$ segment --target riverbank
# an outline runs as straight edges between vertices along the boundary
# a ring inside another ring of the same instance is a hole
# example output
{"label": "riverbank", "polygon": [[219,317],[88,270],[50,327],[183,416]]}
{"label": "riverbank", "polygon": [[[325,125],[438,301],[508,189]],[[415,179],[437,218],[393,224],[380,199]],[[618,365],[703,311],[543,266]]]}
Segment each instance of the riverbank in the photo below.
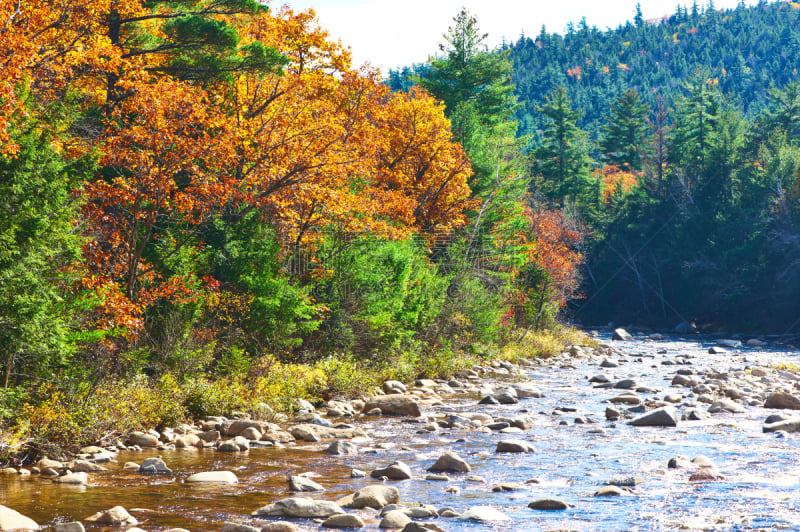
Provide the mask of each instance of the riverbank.
{"label": "riverbank", "polygon": [[[791,528],[800,524],[800,511],[793,502],[799,457],[792,425],[770,416],[793,417],[790,410],[766,406],[771,399],[797,396],[798,375],[790,369],[799,355],[780,346],[721,347],[719,339],[670,337],[657,341],[640,334],[628,341],[613,341],[601,334],[598,350],[577,350],[519,366],[504,364],[484,365],[451,380],[421,380],[401,394],[380,395],[385,399],[404,398],[417,404],[421,415],[387,416],[355,401],[328,404],[278,426],[295,441],[281,442],[274,430],[266,440],[248,440],[249,450],[221,451],[221,441],[241,442],[233,433],[254,428],[268,435],[273,427],[232,420],[211,419],[193,431],[221,433],[215,444],[178,448],[179,433],[156,448],[118,448],[106,471],[88,473],[87,485],[65,485],[33,475],[2,476],[4,503],[43,523],[67,520],[84,521],[91,513],[124,505],[146,530],[234,530],[224,522],[237,522],[250,532],[277,521],[289,521],[296,530],[317,530],[326,517],[287,517],[286,512],[299,512],[297,498],[308,498],[358,517],[367,529],[377,529],[386,516],[376,509],[353,507],[347,498],[369,486],[399,500],[401,513],[418,523],[432,523],[443,530],[470,530],[488,527],[519,530],[563,528],[583,530],[682,529],[722,530]],[[201,486],[189,480],[194,474],[209,470],[230,472],[239,482]],[[160,456],[170,473],[147,475],[133,468]],[[456,455],[454,470],[434,471],[436,462],[449,452]],[[659,411],[668,413],[652,426],[638,426],[633,420]],[[293,492],[306,477],[326,490],[316,492]],[[265,513],[284,513],[262,517],[250,515],[273,504]],[[563,510],[533,509],[556,504],[561,501]],[[405,471],[411,474],[408,480],[394,480]],[[398,391],[396,383],[385,384],[390,391]],[[389,468],[396,460],[408,466]]]}

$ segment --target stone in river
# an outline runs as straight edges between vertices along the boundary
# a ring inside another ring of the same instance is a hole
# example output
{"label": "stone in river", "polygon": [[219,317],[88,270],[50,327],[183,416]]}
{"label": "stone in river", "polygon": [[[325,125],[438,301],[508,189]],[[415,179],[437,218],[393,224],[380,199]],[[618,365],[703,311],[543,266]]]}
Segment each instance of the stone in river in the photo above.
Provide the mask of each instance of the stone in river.
{"label": "stone in river", "polygon": [[619,381],[614,384],[613,388],[618,389],[631,389],[636,388],[638,384],[635,380],[631,379],[624,379]]}
{"label": "stone in river", "polygon": [[88,484],[88,474],[85,472],[69,472],[62,476],[56,478],[52,481],[56,483],[79,485],[84,485]]}
{"label": "stone in river", "polygon": [[713,346],[712,347],[708,349],[709,354],[726,354],[727,350],[721,347]]}
{"label": "stone in river", "polygon": [[123,506],[116,506],[111,509],[99,512],[84,519],[86,521],[101,525],[120,526],[134,526],[138,524],[138,521],[132,516],[128,512]]}
{"label": "stone in river", "polygon": [[96,472],[107,471],[107,468],[95,463],[84,460],[75,460],[69,463],[69,469],[74,472]]}
{"label": "stone in river", "polygon": [[497,444],[496,451],[498,453],[520,453],[533,452],[535,448],[527,442],[520,440],[502,440]]}
{"label": "stone in river", "polygon": [[618,328],[613,331],[612,339],[618,341],[629,341],[633,339],[633,337],[626,330],[621,328]]}
{"label": "stone in river", "polygon": [[138,471],[143,474],[163,474],[170,475],[174,472],[172,472],[161,457],[152,457],[144,460],[140,466]]}
{"label": "stone in river", "polygon": [[129,434],[128,439],[130,445],[137,445],[141,447],[158,447],[159,441],[157,437],[151,434],[146,433],[139,431],[135,431]]}
{"label": "stone in river", "polygon": [[398,503],[400,499],[400,492],[396,487],[379,484],[372,484],[364,487],[352,494],[337,501],[337,503],[346,508],[356,509],[371,508],[378,510],[383,508],[388,505]]}
{"label": "stone in river", "polygon": [[764,406],[766,408],[800,410],[800,398],[794,395],[784,392],[777,392],[769,395],[766,399]]}
{"label": "stone in river", "polygon": [[492,395],[488,395],[480,400],[478,404],[481,405],[498,405],[501,403]]}
{"label": "stone in river", "polygon": [[[78,522],[71,522],[67,523],[60,523],[53,525],[53,532],[85,532],[85,529],[82,523]],[[0,530],[5,530],[1,525]]]}
{"label": "stone in river", "polygon": [[286,499],[267,505],[256,510],[250,515],[257,516],[268,517],[270,516],[304,518],[326,518],[332,515],[345,513],[343,509],[336,503],[329,501],[317,500],[301,497],[295,497]]}
{"label": "stone in river", "polygon": [[617,404],[621,404],[638,405],[643,403],[642,397],[637,394],[633,392],[627,392],[615,397],[608,400],[610,403]]}
{"label": "stone in river", "polygon": [[467,473],[471,471],[471,468],[467,462],[453,452],[446,452],[441,455],[433,465],[427,469],[427,471],[434,472],[442,472]]}
{"label": "stone in river", "polygon": [[262,529],[241,523],[225,522],[219,530],[219,532],[260,532]]}
{"label": "stone in river", "polygon": [[594,497],[606,497],[621,496],[625,494],[623,490],[616,486],[612,486],[604,486],[594,493]]}
{"label": "stone in river", "polygon": [[548,498],[542,498],[533,501],[527,506],[532,509],[539,510],[551,511],[566,510],[573,505],[571,505],[561,500]]}
{"label": "stone in river", "polygon": [[618,363],[607,358],[605,358],[600,362],[600,367],[607,368],[615,368],[619,367],[619,363]]}
{"label": "stone in river", "polygon": [[385,467],[374,470],[370,473],[370,477],[377,478],[386,477],[392,480],[402,480],[409,479],[412,477],[410,469],[404,462],[397,461],[390,464]]}
{"label": "stone in river", "polygon": [[324,528],[351,529],[360,528],[365,526],[364,521],[356,515],[350,514],[337,514],[331,516],[324,521],[321,525]]}
{"label": "stone in river", "polygon": [[289,477],[289,482],[290,490],[296,492],[309,492],[324,491],[325,488],[316,482],[304,476],[298,475],[293,475]]}
{"label": "stone in river", "polygon": [[297,529],[294,524],[286,521],[275,521],[266,524],[261,528],[261,532],[297,532]]}
{"label": "stone in river", "polygon": [[742,413],[746,410],[739,404],[729,399],[722,399],[712,403],[708,409],[708,413]]}
{"label": "stone in river", "polygon": [[510,405],[520,403],[517,397],[509,391],[504,391],[494,395],[494,398],[501,404],[506,405]]}
{"label": "stone in river", "polygon": [[369,411],[378,407],[383,415],[396,415],[417,417],[421,416],[419,404],[413,399],[404,395],[391,394],[393,395],[375,396],[370,398],[364,406],[363,411]]}
{"label": "stone in river", "polygon": [[708,467],[703,467],[691,474],[689,481],[692,482],[709,482],[723,480],[726,478],[717,471],[712,468]]}
{"label": "stone in river", "polygon": [[609,485],[627,487],[634,487],[644,482],[644,478],[633,476],[618,476],[610,479],[604,482],[605,485]]}
{"label": "stone in river", "polygon": [[392,510],[383,515],[382,519],[379,525],[379,528],[386,529],[403,529],[411,520],[402,510]]}
{"label": "stone in river", "polygon": [[188,477],[185,481],[187,483],[204,483],[227,484],[237,483],[238,480],[234,473],[230,471],[213,471],[209,472],[204,472],[196,473]]}
{"label": "stone in river", "polygon": [[8,531],[12,530],[21,531],[30,531],[39,529],[39,525],[29,517],[25,516],[14,510],[0,504],[0,531]]}
{"label": "stone in river", "polygon": [[606,407],[605,414],[606,419],[609,420],[617,420],[621,416],[621,412],[612,407]]}
{"label": "stone in river", "polygon": [[594,376],[589,379],[589,383],[607,383],[611,382],[610,378],[608,375],[604,374],[599,374]]}
{"label": "stone in river", "polygon": [[532,384],[528,383],[516,383],[511,386],[516,392],[517,396],[520,398],[543,398],[544,396],[543,392],[538,388]]}
{"label": "stone in river", "polygon": [[350,442],[338,440],[329,445],[326,451],[328,454],[335,455],[358,455],[358,447],[354,444]]}
{"label": "stone in river", "polygon": [[628,422],[631,426],[649,426],[674,427],[678,425],[677,413],[674,407],[670,406],[666,406],[646,413]]}
{"label": "stone in river", "polygon": [[800,432],[800,418],[794,418],[773,422],[775,423],[764,424],[762,427],[763,432],[766,433],[782,431],[790,433]]}
{"label": "stone in river", "polygon": [[498,522],[511,521],[511,518],[502,512],[491,506],[475,506],[470,508],[458,517],[462,520],[469,520],[483,522]]}

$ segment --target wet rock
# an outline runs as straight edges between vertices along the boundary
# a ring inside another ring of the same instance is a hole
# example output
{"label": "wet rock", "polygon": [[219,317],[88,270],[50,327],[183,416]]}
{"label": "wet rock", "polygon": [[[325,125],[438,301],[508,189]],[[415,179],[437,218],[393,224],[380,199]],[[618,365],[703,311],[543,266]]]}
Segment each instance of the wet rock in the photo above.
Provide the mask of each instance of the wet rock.
{"label": "wet rock", "polygon": [[621,341],[629,341],[633,339],[632,335],[625,330],[626,329],[618,328],[613,331],[612,340]]}
{"label": "wet rock", "polygon": [[405,394],[407,391],[407,387],[402,382],[395,380],[384,381],[382,388],[386,394]]}
{"label": "wet rock", "polygon": [[605,415],[606,419],[611,421],[619,419],[621,415],[621,412],[616,409],[612,407],[606,407],[605,411]]}
{"label": "wet rock", "polygon": [[332,515],[345,513],[343,509],[337,504],[333,502],[300,497],[295,497],[286,499],[267,505],[256,510],[250,515],[265,517],[273,516],[280,517],[307,518],[326,518]]}
{"label": "wet rock", "polygon": [[712,403],[708,409],[708,413],[742,413],[746,411],[743,406],[729,399],[722,399],[716,401]]}
{"label": "wet rock", "polygon": [[[316,442],[327,439],[338,439],[343,438],[348,439],[356,437],[365,437],[366,435],[363,430],[356,428],[337,428],[325,427],[308,423],[293,426],[290,430],[291,435],[298,440],[310,442]],[[402,397],[400,396],[389,396],[392,397]]]}
{"label": "wet rock", "polygon": [[236,442],[232,440],[222,441],[217,447],[218,452],[240,452],[241,450],[240,446]]}
{"label": "wet rock", "polygon": [[423,505],[419,506],[413,506],[401,509],[401,511],[411,518],[417,519],[421,519],[434,518],[439,516],[438,512],[435,507],[428,505]]}
{"label": "wet rock", "polygon": [[74,472],[98,472],[107,471],[107,468],[98,464],[84,460],[75,460],[69,463],[69,469]]}
{"label": "wet rock", "polygon": [[377,478],[386,477],[392,480],[403,480],[413,478],[409,467],[404,462],[397,461],[390,464],[385,467],[374,470],[370,473],[370,477]]}
{"label": "wet rock", "polygon": [[532,384],[528,383],[516,383],[511,386],[516,392],[517,397],[521,399],[534,398],[543,398],[544,396],[543,392],[538,388]]}
{"label": "wet rock", "polygon": [[156,447],[159,445],[159,441],[158,437],[151,434],[139,431],[135,431],[130,433],[128,437],[128,441],[129,445],[137,445],[140,447]]}
{"label": "wet rock", "polygon": [[449,476],[441,474],[429,474],[424,477],[424,480],[429,481],[442,481],[447,482],[451,480]]}
{"label": "wet rock", "polygon": [[113,508],[103,511],[97,513],[84,519],[86,521],[100,525],[121,526],[134,526],[138,524],[138,520],[132,516],[130,514],[123,506],[115,506]]}
{"label": "wet rock", "polygon": [[527,505],[528,507],[535,510],[553,511],[566,510],[572,506],[568,503],[558,499],[542,498],[533,501]]}
{"label": "wet rock", "polygon": [[623,490],[616,486],[604,486],[594,493],[594,497],[608,497],[621,496],[625,494]]}
{"label": "wet rock", "polygon": [[340,499],[337,503],[346,508],[356,509],[371,508],[379,510],[388,505],[398,503],[400,499],[400,493],[398,489],[392,486],[378,484],[374,484],[363,487],[351,495]]}
{"label": "wet rock", "polygon": [[480,405],[500,405],[500,402],[492,395],[488,395],[480,400],[478,403]]}
{"label": "wet rock", "polygon": [[496,453],[519,453],[534,452],[534,447],[530,444],[521,440],[502,440],[497,444]]}
{"label": "wet rock", "polygon": [[725,479],[724,475],[723,475],[714,469],[709,467],[704,467],[696,471],[691,474],[689,480],[691,482],[710,482],[723,480]]}
{"label": "wet rock", "polygon": [[792,418],[763,425],[762,429],[764,433],[777,432],[781,431],[791,433],[800,432],[800,418]]}
{"label": "wet rock", "polygon": [[513,482],[505,482],[499,484],[492,487],[492,492],[507,492],[519,490],[525,487],[521,484]]}
{"label": "wet rock", "polygon": [[160,474],[171,475],[173,472],[160,457],[152,457],[144,460],[140,466],[138,472],[144,474]]}
{"label": "wet rock", "polygon": [[367,472],[362,470],[357,469],[353,468],[355,469],[351,469],[350,476],[350,477],[355,479],[358,478],[366,478],[367,476]]}
{"label": "wet rock", "polygon": [[627,392],[607,400],[613,404],[619,404],[638,405],[643,403],[642,397],[637,394],[633,392]]}
{"label": "wet rock", "polygon": [[677,413],[674,407],[670,406],[665,406],[646,413],[628,422],[631,426],[648,426],[671,427],[677,426],[678,422]]}
{"label": "wet rock", "polygon": [[740,340],[732,339],[723,339],[718,341],[718,344],[723,347],[732,348],[737,348],[742,346],[742,342]]}
{"label": "wet rock", "polygon": [[708,353],[711,354],[725,354],[729,351],[721,347],[715,346],[713,346],[708,349]]}
{"label": "wet rock", "polygon": [[640,484],[644,483],[644,479],[640,477],[632,476],[618,476],[610,479],[604,482],[605,485],[625,487],[634,487]]}
{"label": "wet rock", "polygon": [[800,398],[789,393],[783,392],[776,392],[767,396],[764,405],[765,408],[778,409],[783,409],[800,410]]}
{"label": "wet rock", "polygon": [[202,440],[195,434],[187,434],[177,437],[174,441],[176,448],[185,448],[196,447]]}
{"label": "wet rock", "polygon": [[589,379],[589,383],[599,383],[599,384],[612,382],[609,376],[605,374],[599,374],[594,376]]}
{"label": "wet rock", "polygon": [[321,527],[326,528],[351,529],[363,528],[365,525],[364,521],[356,515],[350,514],[337,514],[329,517],[321,524]]}
{"label": "wet rock", "polygon": [[470,508],[458,517],[462,520],[468,520],[482,522],[500,522],[511,521],[511,518],[496,508],[489,506],[475,506]]}
{"label": "wet rock", "polygon": [[347,441],[338,440],[331,443],[326,450],[327,453],[331,455],[358,455],[358,447],[354,444]]}
{"label": "wet rock", "polygon": [[615,368],[619,367],[619,363],[615,361],[613,361],[607,358],[605,358],[600,362],[600,367],[607,368]]}
{"label": "wet rock", "polygon": [[493,431],[499,431],[507,428],[510,427],[510,423],[506,422],[494,422],[496,423],[492,423],[485,425],[485,427]]}
{"label": "wet rock", "polygon": [[379,528],[386,529],[402,529],[412,521],[402,510],[392,510],[383,515],[382,519],[379,525]]}
{"label": "wet rock", "polygon": [[[85,532],[85,529],[82,523],[78,522],[71,522],[67,523],[58,523],[53,526],[53,532]],[[0,530],[6,530],[1,525]]]}
{"label": "wet rock", "polygon": [[265,524],[261,529],[261,532],[297,532],[297,529],[294,524],[286,521],[276,521]]}
{"label": "wet rock", "polygon": [[699,421],[707,419],[710,417],[708,413],[696,408],[692,408],[685,412],[682,416],[682,420],[695,421]]}
{"label": "wet rock", "polygon": [[673,331],[677,333],[682,334],[692,333],[697,331],[697,327],[694,322],[684,321],[674,327]]}
{"label": "wet rock", "polygon": [[52,482],[64,484],[79,485],[88,485],[88,474],[85,472],[68,472],[64,475],[56,478]]}
{"label": "wet rock", "polygon": [[683,455],[679,455],[672,458],[668,461],[668,469],[684,469],[692,467],[692,463],[689,458]]}
{"label": "wet rock", "polygon": [[467,462],[453,452],[446,452],[441,455],[433,465],[427,469],[427,471],[434,472],[470,473],[471,468]]}
{"label": "wet rock", "polygon": [[500,404],[505,405],[510,405],[520,403],[515,393],[513,394],[511,390],[508,390],[498,393],[493,396]]}
{"label": "wet rock", "polygon": [[229,522],[225,522],[220,529],[220,532],[261,532],[261,529],[256,527],[240,523]]}
{"label": "wet rock", "polygon": [[39,529],[39,525],[29,517],[25,516],[14,510],[0,504],[0,531],[9,531],[13,530],[18,531],[31,531]]}
{"label": "wet rock", "polygon": [[618,389],[623,389],[628,390],[636,388],[638,384],[635,380],[631,379],[624,379],[619,381],[614,384],[613,388]]}
{"label": "wet rock", "polygon": [[196,473],[188,477],[185,481],[187,483],[194,483],[203,484],[207,483],[226,484],[233,484],[238,482],[238,480],[234,473],[230,471],[212,471],[210,472],[204,472]]}
{"label": "wet rock", "polygon": [[316,482],[302,475],[294,475],[289,477],[289,486],[291,491],[298,492],[310,492],[325,491],[324,487]]}
{"label": "wet rock", "polygon": [[421,416],[421,411],[418,402],[408,396],[402,395],[387,395],[383,396],[375,396],[370,398],[366,403],[363,410],[368,411],[378,407],[383,415],[395,415],[417,417]]}
{"label": "wet rock", "polygon": [[57,470],[61,470],[65,468],[65,465],[60,461],[50,459],[46,457],[44,457],[35,464],[42,471],[49,468]]}
{"label": "wet rock", "polygon": [[479,483],[483,483],[485,484],[487,482],[485,478],[479,475],[468,475],[464,480],[468,482]]}

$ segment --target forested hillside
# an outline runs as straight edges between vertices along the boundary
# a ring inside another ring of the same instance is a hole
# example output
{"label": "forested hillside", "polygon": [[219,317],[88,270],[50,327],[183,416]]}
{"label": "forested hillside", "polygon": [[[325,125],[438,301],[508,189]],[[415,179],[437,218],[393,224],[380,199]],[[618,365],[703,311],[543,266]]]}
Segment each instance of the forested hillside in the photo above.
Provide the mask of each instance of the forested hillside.
{"label": "forested hillside", "polygon": [[715,10],[713,1],[706,5],[695,3],[688,7],[678,6],[676,12],[654,20],[643,20],[640,11],[632,15],[631,21],[611,31],[588,26],[584,21],[569,26],[566,34],[548,33],[544,29],[536,36],[524,36],[509,46],[521,108],[518,113],[521,134],[535,134],[543,129],[545,121],[535,109],[555,87],[565,87],[574,106],[583,109],[585,114],[579,125],[592,132],[599,132],[604,117],[612,101],[626,89],[635,89],[649,105],[654,106],[658,97],[671,104],[681,93],[681,83],[694,72],[700,71],[748,116],[755,116],[767,103],[766,90],[772,86],[780,86],[797,79],[800,62],[800,2],[763,2],[749,8],[742,4],[733,10]]}
{"label": "forested hillside", "polygon": [[[493,52],[513,62],[511,77],[517,84],[519,137],[527,146],[528,203],[562,210],[569,219],[584,228],[586,265],[581,297],[570,304],[571,316],[588,323],[623,320],[664,326],[695,319],[700,326],[716,329],[727,327],[782,333],[800,327],[800,107],[797,66],[800,62],[800,3],[780,1],[722,11],[695,4],[658,20],[644,20],[638,10],[629,24],[604,32],[580,22],[564,35],[542,33]],[[397,88],[427,82],[429,65],[416,65],[390,74],[388,83]]]}

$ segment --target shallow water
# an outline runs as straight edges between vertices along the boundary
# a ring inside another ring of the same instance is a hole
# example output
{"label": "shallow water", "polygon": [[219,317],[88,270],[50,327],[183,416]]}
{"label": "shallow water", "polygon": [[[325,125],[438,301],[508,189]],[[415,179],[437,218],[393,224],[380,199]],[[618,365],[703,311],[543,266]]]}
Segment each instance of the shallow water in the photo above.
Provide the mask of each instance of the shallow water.
{"label": "shallow water", "polygon": [[[687,388],[669,387],[677,366],[660,364],[665,359],[684,361],[693,369],[740,370],[747,367],[800,362],[800,353],[779,348],[740,348],[723,355],[708,355],[708,348],[716,342],[674,338],[656,342],[642,339],[614,344],[630,354],[619,368],[603,369],[587,359],[560,359],[554,364],[524,369],[525,376],[545,393],[545,399],[523,399],[518,405],[478,407],[476,397],[461,396],[446,400],[447,406],[424,409],[430,417],[462,412],[485,412],[497,417],[514,417],[524,412],[535,420],[535,428],[514,436],[461,430],[444,430],[437,433],[416,433],[420,425],[393,418],[371,418],[354,421],[377,443],[395,444],[390,450],[338,458],[322,453],[327,444],[297,444],[284,449],[256,448],[244,453],[219,453],[211,450],[122,452],[107,472],[90,474],[90,486],[76,487],[56,484],[38,477],[0,476],[0,502],[44,524],[81,520],[94,513],[121,504],[140,520],[142,529],[158,531],[179,526],[193,531],[216,530],[227,520],[259,526],[267,521],[249,515],[261,506],[289,496],[287,475],[311,471],[327,491],[309,496],[333,501],[375,480],[349,478],[352,467],[369,471],[397,459],[409,464],[416,479],[391,483],[400,490],[402,502],[450,506],[459,512],[476,505],[491,505],[511,516],[513,523],[490,525],[439,518],[436,523],[445,530],[651,530],[674,529],[721,530],[800,530],[800,434],[781,438],[760,431],[764,417],[776,411],[750,406],[744,414],[716,414],[706,421],[682,422],[675,428],[642,428],[605,421],[603,400],[619,394],[620,390],[594,389],[587,379],[601,372],[616,378],[635,378],[639,384],[663,390],[646,398],[661,398],[666,393],[688,394]],[[424,481],[425,471],[445,449],[455,451],[473,467],[472,473],[487,478],[487,484],[466,482],[463,475],[451,475],[451,482]],[[667,461],[678,454],[710,457],[726,480],[703,483],[689,483],[689,469],[667,469]],[[160,455],[176,474],[161,478],[121,472],[123,463]],[[181,482],[191,473],[214,470],[233,470],[240,482],[230,487],[196,487]],[[613,498],[592,497],[605,480],[624,474],[645,479],[628,496]],[[511,437],[533,441],[536,452],[522,455],[494,454],[497,441]],[[556,497],[575,505],[565,512],[530,511],[526,504],[540,497]],[[500,482],[518,482],[525,486],[519,491],[493,493],[491,487]],[[373,510],[356,511],[375,530],[380,520]],[[318,530],[318,524],[308,520],[296,520],[299,529]],[[552,415],[556,407],[574,407],[575,413]],[[602,426],[608,433],[594,436],[587,431]],[[573,424],[578,415],[597,423]],[[460,487],[460,494],[446,493],[449,486]]]}

